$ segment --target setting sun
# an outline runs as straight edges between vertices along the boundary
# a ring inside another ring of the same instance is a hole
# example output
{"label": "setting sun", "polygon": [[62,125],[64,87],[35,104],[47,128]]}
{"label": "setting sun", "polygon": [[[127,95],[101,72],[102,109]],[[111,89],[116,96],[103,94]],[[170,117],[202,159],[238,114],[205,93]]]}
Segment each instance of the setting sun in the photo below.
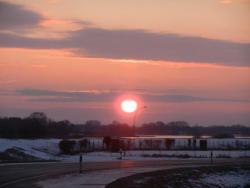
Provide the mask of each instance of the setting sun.
{"label": "setting sun", "polygon": [[123,100],[121,104],[121,108],[124,112],[128,113],[132,113],[136,111],[137,109],[138,104],[137,103],[135,100],[124,100],[124,102]]}

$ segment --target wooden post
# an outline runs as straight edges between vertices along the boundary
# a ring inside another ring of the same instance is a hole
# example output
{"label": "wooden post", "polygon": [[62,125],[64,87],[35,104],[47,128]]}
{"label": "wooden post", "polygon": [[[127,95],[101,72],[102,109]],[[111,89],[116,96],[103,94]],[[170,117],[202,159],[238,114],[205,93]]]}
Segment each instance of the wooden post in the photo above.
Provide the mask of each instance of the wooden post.
{"label": "wooden post", "polygon": [[210,154],[210,163],[213,164],[213,151],[211,151]]}
{"label": "wooden post", "polygon": [[81,175],[82,171],[82,153],[80,153],[79,162],[79,172]]}

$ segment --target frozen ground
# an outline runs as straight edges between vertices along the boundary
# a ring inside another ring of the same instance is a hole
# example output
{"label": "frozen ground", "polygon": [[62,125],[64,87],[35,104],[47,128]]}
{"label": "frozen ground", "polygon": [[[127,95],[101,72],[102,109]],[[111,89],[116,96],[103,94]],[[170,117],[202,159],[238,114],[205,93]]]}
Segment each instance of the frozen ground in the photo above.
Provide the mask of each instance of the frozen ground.
{"label": "frozen ground", "polygon": [[[10,148],[14,148],[25,153],[41,159],[50,160],[68,161],[71,162],[78,161],[80,155],[60,155],[60,152],[58,146],[60,139],[36,139],[32,140],[22,139],[0,139],[0,153]],[[142,160],[147,159],[154,159],[159,160],[169,158],[167,159],[171,159],[193,157],[201,159],[210,157],[210,151],[163,151],[157,150],[155,151],[127,151],[125,159]],[[104,161],[117,160],[120,155],[119,153],[101,152],[92,152],[83,155],[84,161]],[[240,157],[250,157],[250,151],[213,151],[213,155],[215,158]]]}
{"label": "frozen ground", "polygon": [[123,177],[116,180],[107,185],[106,188],[142,188],[150,188],[154,187],[161,188],[171,188],[175,187],[196,188],[245,188],[250,187],[250,168],[249,163],[242,165],[234,165],[228,166],[228,165],[193,167],[195,168],[183,168],[183,166],[178,168],[157,171],[144,173],[140,173],[130,176]]}
{"label": "frozen ground", "polygon": [[207,175],[203,175],[203,179],[202,177],[199,181],[203,183],[202,184],[209,186],[218,187],[232,187],[243,188],[248,184],[249,187],[250,185],[250,173],[246,171],[242,170],[235,172],[233,171],[225,173],[219,173]]}

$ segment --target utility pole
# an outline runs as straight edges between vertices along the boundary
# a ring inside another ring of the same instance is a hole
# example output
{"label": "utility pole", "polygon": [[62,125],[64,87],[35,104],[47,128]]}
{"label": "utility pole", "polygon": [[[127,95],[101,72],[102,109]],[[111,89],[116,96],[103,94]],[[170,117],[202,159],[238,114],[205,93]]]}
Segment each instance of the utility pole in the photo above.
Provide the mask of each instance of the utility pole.
{"label": "utility pole", "polygon": [[136,135],[135,130],[136,132],[135,128],[135,125],[136,121],[137,111],[135,111],[133,119],[133,137],[137,136]]}

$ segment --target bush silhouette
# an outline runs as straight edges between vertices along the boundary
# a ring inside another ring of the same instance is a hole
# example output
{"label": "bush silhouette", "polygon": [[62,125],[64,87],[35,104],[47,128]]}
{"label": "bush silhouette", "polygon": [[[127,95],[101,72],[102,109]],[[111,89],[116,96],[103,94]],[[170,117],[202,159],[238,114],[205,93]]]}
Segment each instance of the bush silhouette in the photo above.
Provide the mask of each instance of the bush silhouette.
{"label": "bush silhouette", "polygon": [[63,140],[59,142],[59,146],[60,150],[63,154],[73,154],[74,152],[74,147],[76,143],[76,141],[72,140]]}

